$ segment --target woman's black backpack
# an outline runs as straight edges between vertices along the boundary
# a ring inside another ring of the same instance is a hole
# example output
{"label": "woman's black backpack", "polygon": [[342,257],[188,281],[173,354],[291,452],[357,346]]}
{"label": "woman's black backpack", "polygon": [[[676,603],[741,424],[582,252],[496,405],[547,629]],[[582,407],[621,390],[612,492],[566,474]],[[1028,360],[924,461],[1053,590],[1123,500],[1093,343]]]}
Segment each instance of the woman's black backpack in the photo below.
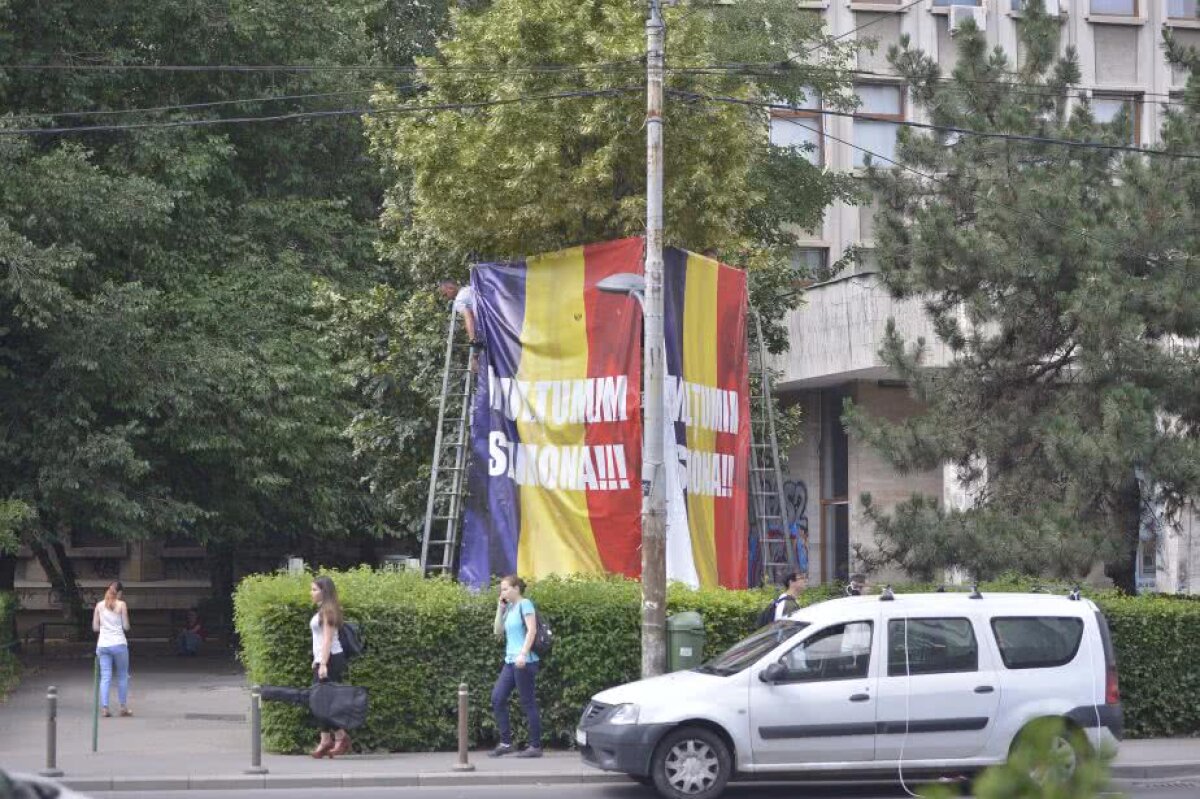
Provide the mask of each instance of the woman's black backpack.
{"label": "woman's black backpack", "polygon": [[352,659],[361,655],[365,650],[365,644],[359,625],[355,622],[344,620],[342,624],[338,629],[338,637],[343,653],[347,659]]}
{"label": "woman's black backpack", "polygon": [[554,639],[554,634],[550,625],[540,612],[536,612],[536,627],[535,634],[531,649],[540,659],[544,659],[549,656],[553,647]]}

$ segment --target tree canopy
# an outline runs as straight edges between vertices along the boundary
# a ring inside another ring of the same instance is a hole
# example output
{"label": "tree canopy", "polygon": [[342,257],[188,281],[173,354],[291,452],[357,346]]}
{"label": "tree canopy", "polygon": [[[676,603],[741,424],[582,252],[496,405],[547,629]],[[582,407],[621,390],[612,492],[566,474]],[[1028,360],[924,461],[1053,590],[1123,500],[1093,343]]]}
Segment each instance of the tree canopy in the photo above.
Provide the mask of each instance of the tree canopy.
{"label": "tree canopy", "polygon": [[[24,65],[0,73],[4,133],[0,140],[0,372],[0,526],[19,531],[57,582],[73,583],[63,544],[84,533],[127,540],[173,535],[230,546],[242,540],[271,540],[282,549],[308,539],[388,530],[387,511],[366,488],[344,430],[360,401],[325,332],[316,283],[364,290],[376,276],[376,221],[383,188],[367,152],[360,121],[353,117],[270,123],[236,122],[240,118],[342,108],[350,96],[365,104],[370,81],[339,65],[379,63],[382,2],[241,2],[10,2],[4,3],[0,63]],[[37,130],[64,127],[74,132],[43,134]]]}
{"label": "tree canopy", "polygon": [[[883,356],[925,405],[925,412],[893,424],[851,408],[846,418],[854,432],[879,448],[902,471],[951,463],[975,493],[974,506],[960,511],[917,496],[888,515],[871,510],[880,548],[859,551],[865,561],[896,563],[919,575],[958,565],[984,577],[1006,569],[1080,577],[1102,561],[1119,584],[1132,589],[1132,563],[1140,522],[1157,495],[1169,512],[1200,489],[1200,358],[1195,345],[1200,329],[1200,160],[1176,156],[1200,153],[1200,84],[1194,70],[1183,98],[1168,105],[1157,156],[1048,141],[906,130],[900,136],[898,168],[876,163],[868,181],[880,199],[877,250],[881,280],[895,297],[920,301],[953,357],[948,365],[927,364],[925,341],[905,342],[891,328]],[[1134,123],[1128,111],[1102,123],[1093,102],[1076,88],[1080,75],[1072,47],[1058,59],[1059,24],[1033,4],[1020,22],[1024,60],[1016,64],[972,29],[959,30],[959,59],[951,75],[943,75],[935,60],[903,43],[888,54],[934,125],[1046,139],[1131,144]]]}

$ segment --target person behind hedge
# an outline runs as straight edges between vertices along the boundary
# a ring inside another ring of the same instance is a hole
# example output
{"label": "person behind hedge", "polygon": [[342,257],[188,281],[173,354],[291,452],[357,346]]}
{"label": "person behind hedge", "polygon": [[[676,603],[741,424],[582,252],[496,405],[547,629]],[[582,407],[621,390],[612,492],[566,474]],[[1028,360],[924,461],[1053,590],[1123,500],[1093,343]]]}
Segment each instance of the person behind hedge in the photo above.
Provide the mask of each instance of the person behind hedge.
{"label": "person behind hedge", "polygon": [[196,609],[188,609],[185,623],[177,638],[177,654],[184,656],[197,656],[201,643],[205,640],[206,633],[202,622]]}
{"label": "person behind hedge", "polygon": [[126,633],[130,628],[129,612],[123,597],[123,586],[118,580],[107,586],[104,598],[95,605],[92,624],[93,630],[98,633],[96,654],[99,661],[101,716],[110,717],[109,699],[114,669],[116,673],[121,716],[133,716],[127,705],[129,678],[129,651]]}
{"label": "person behind hedge", "polygon": [[542,757],[540,717],[535,697],[535,679],[540,666],[538,656],[531,651],[536,632],[536,611],[532,602],[522,596],[527,584],[515,574],[501,578],[498,603],[493,629],[495,635],[502,636],[505,642],[505,660],[492,692],[492,705],[502,740],[488,756],[499,757],[515,752],[508,706],[514,687],[518,691],[521,704],[528,721],[529,741],[527,748],[516,753],[516,757]]}
{"label": "person behind hedge", "polygon": [[[322,575],[315,578],[310,587],[310,596],[317,609],[309,623],[312,635],[313,683],[328,681],[340,682],[344,675],[347,663],[340,642],[338,633],[343,617],[335,585],[330,577]],[[333,757],[350,752],[351,741],[345,729],[335,729],[319,721],[320,737],[318,745],[311,753],[312,758]]]}
{"label": "person behind hedge", "polygon": [[807,586],[807,575],[802,572],[792,572],[787,575],[783,582],[784,591],[775,599],[775,611],[774,620],[786,619],[789,614],[801,608],[799,600],[800,596]]}

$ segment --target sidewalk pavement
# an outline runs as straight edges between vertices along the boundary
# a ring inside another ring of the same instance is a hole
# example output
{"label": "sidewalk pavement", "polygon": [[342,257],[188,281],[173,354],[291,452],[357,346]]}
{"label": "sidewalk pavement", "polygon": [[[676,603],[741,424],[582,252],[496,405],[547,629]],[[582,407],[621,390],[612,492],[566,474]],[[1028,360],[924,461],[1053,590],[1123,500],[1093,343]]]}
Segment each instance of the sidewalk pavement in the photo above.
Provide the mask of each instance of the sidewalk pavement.
{"label": "sidewalk pavement", "polygon": [[[630,778],[585,766],[574,751],[548,751],[543,759],[488,759],[484,750],[469,753],[473,771],[457,771],[455,752],[360,755],[317,761],[305,755],[262,755],[267,774],[250,775],[249,693],[240,665],[227,654],[185,658],[139,656],[135,651],[130,689],[130,704],[134,717],[100,719],[98,752],[91,753],[91,657],[40,661],[27,666],[20,688],[0,708],[0,769],[35,773],[46,766],[46,686],[56,685],[59,693],[57,767],[64,772],[63,784],[85,791],[332,787],[433,786],[496,784],[627,783]],[[1113,769],[1114,778],[1134,779],[1200,776],[1200,738],[1132,740],[1123,743]]]}

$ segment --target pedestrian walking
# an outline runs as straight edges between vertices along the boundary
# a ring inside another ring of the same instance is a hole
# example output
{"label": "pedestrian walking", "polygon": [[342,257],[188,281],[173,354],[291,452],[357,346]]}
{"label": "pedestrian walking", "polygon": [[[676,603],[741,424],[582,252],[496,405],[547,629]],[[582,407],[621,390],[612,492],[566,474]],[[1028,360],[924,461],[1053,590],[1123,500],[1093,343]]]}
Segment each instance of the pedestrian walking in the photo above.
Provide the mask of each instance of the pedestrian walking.
{"label": "pedestrian walking", "polygon": [[[500,583],[499,598],[493,629],[495,635],[502,636],[505,642],[505,660],[492,692],[492,705],[502,740],[488,756],[497,757],[515,753],[517,757],[536,758],[542,756],[540,717],[535,694],[535,681],[540,665],[539,658],[532,650],[537,628],[536,610],[532,602],[522,596],[527,584],[515,574],[503,577]],[[527,747],[518,753],[514,746],[508,706],[514,687],[518,692],[521,705],[528,721],[529,739]]]}
{"label": "pedestrian walking", "polygon": [[101,716],[110,717],[109,700],[114,670],[116,675],[120,714],[124,717],[133,715],[128,706],[129,666],[129,651],[126,633],[130,628],[128,607],[123,598],[123,585],[118,581],[114,581],[106,589],[104,598],[95,605],[92,623],[93,630],[98,634],[96,654],[100,668],[100,690]]}
{"label": "pedestrian walking", "polygon": [[[315,578],[310,585],[310,596],[317,609],[309,624],[312,635],[312,660],[313,683],[340,682],[345,673],[347,662],[340,643],[338,632],[343,620],[342,611],[334,582],[330,577],[322,575]],[[351,740],[345,728],[335,728],[327,722],[317,717],[317,725],[320,731],[319,743],[311,754],[313,758],[334,757],[350,752]]]}
{"label": "pedestrian walking", "polygon": [[802,572],[792,572],[787,575],[783,583],[785,589],[776,599],[774,620],[784,619],[793,612],[800,609],[799,597],[807,586],[807,575]]}

